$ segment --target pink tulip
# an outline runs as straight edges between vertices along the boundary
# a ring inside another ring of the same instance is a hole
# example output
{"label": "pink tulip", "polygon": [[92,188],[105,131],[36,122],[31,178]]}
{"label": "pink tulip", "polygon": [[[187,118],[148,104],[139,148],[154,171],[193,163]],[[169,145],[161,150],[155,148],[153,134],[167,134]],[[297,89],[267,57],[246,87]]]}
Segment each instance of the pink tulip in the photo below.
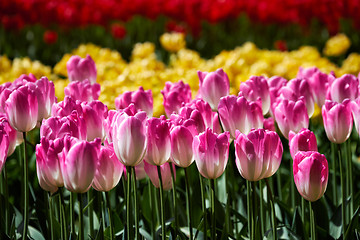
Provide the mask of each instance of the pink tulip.
{"label": "pink tulip", "polygon": [[85,59],[78,56],[71,56],[66,65],[69,79],[72,82],[76,81],[80,81],[89,80],[91,84],[92,84],[96,83],[97,73],[95,62],[93,60],[88,54]]}
{"label": "pink tulip", "polygon": [[318,69],[318,68],[314,67],[313,68],[303,69],[301,68],[299,69],[298,78],[302,78],[306,80],[309,84],[311,89],[314,100],[317,104],[320,107],[324,105],[326,97],[327,92],[329,88],[329,86],[335,79],[335,77],[331,74],[326,74],[322,72]]}
{"label": "pink tulip", "polygon": [[[174,176],[176,171],[175,166],[171,163],[167,162],[160,166],[160,168],[162,181],[163,187],[164,190],[168,190],[172,189],[172,180],[170,167],[173,167],[174,174]],[[160,187],[158,171],[157,170],[157,166],[147,163],[147,161],[144,161],[144,169],[146,173],[149,177],[152,183],[156,188]]]}
{"label": "pink tulip", "polygon": [[270,108],[270,104],[271,102],[269,88],[268,83],[266,78],[262,76],[252,76],[246,81],[240,84],[240,90],[245,98],[250,101],[255,101],[259,98],[261,99],[262,107],[262,111],[263,115],[267,114]]}
{"label": "pink tulip", "polygon": [[83,113],[82,112],[81,102],[76,100],[69,96],[65,96],[64,100],[60,102],[56,103],[52,106],[52,116],[56,116],[63,117],[70,115],[74,110],[79,114]]}
{"label": "pink tulip", "polygon": [[297,134],[292,131],[289,132],[289,143],[290,153],[293,159],[294,159],[297,152],[302,151],[316,151],[318,150],[317,146],[317,142],[315,134],[311,131],[309,129],[303,128]]}
{"label": "pink tulip", "polygon": [[170,129],[170,123],[163,115],[159,118],[151,118],[147,120],[147,127],[146,131],[147,139],[147,149],[145,157],[146,161],[151,164],[159,166],[162,165],[169,160],[171,152]]}
{"label": "pink tulip", "polygon": [[37,80],[37,79],[34,74],[30,73],[28,75],[24,74],[20,75],[21,76],[17,78],[13,83],[15,85],[22,85],[27,82],[31,82],[35,83]]}
{"label": "pink tulip", "polygon": [[63,187],[64,183],[59,160],[58,155],[62,150],[63,146],[62,140],[58,139],[54,141],[53,140],[49,140],[45,137],[42,137],[40,143],[36,145],[36,162],[37,174],[39,182],[41,188],[52,193],[56,192],[59,187]]}
{"label": "pink tulip", "polygon": [[[135,166],[136,181],[137,180],[141,180],[147,177],[147,175],[144,168],[144,162],[146,161],[142,161],[139,165]],[[124,168],[125,170],[127,169],[125,168]]]}
{"label": "pink tulip", "polygon": [[209,72],[211,73],[198,71],[199,83],[199,94],[203,100],[204,100],[209,103],[212,109],[212,110],[217,111],[218,106],[221,97],[229,95],[230,87],[230,85],[228,77],[226,73],[221,68],[213,72]]}
{"label": "pink tulip", "polygon": [[359,95],[359,79],[353,75],[349,74],[345,74],[339,78],[335,79],[331,84],[328,90],[328,93],[326,99],[328,99],[339,103],[344,102],[342,101],[346,99],[355,100]]}
{"label": "pink tulip", "polygon": [[108,113],[108,109],[106,105],[101,102],[97,100],[87,103],[83,102],[82,105],[83,113],[83,117],[85,121],[86,125],[87,133],[87,141],[91,141],[95,139],[95,138],[99,138],[103,141],[105,137],[105,133],[104,122],[107,117]]}
{"label": "pink tulip", "polygon": [[225,132],[218,135],[209,128],[208,127],[206,131],[194,137],[192,146],[197,167],[201,175],[209,179],[215,179],[221,176],[224,171],[227,164],[229,153],[229,132]]}
{"label": "pink tulip", "polygon": [[351,107],[351,102],[349,99],[345,99],[342,103],[339,103],[328,100],[326,100],[325,104],[322,108],[322,112],[323,120],[325,131],[327,136],[330,141],[339,144],[344,142],[348,139],[350,135],[352,130],[353,122]]}
{"label": "pink tulip", "polygon": [[[11,126],[5,115],[4,115],[0,113],[0,128],[1,128],[5,131],[7,136],[8,136],[9,144],[7,155],[8,156],[12,155],[16,148],[16,146],[21,144],[23,139],[21,138],[23,138],[22,134],[18,132],[13,128]],[[19,140],[18,138],[19,135]]]}
{"label": "pink tulip", "polygon": [[0,125],[0,174],[4,165],[8,154],[9,144],[9,138],[4,128],[4,126]]}
{"label": "pink tulip", "polygon": [[183,103],[189,103],[191,100],[191,92],[190,87],[188,84],[184,84],[184,82],[180,80],[180,81],[176,83],[166,82],[164,88],[161,92],[163,96],[163,103],[167,117],[170,117],[172,113],[178,113]]}
{"label": "pink tulip", "polygon": [[38,121],[41,122],[43,118],[47,118],[51,116],[51,111],[53,104],[58,100],[55,96],[55,88],[53,82],[49,81],[46,77],[42,77],[42,78],[38,80],[33,84],[29,85],[36,95],[38,103]]}
{"label": "pink tulip", "polygon": [[139,90],[131,92],[132,91],[127,91],[120,95],[115,99],[115,103],[116,109],[124,109],[130,105],[132,102],[137,110],[141,110],[146,112],[148,117],[152,117],[153,113],[153,101],[152,92],[153,91],[149,90],[144,91],[143,87],[141,86],[140,85]]}
{"label": "pink tulip", "polygon": [[276,102],[276,101],[279,96],[279,91],[284,85],[285,87],[288,81],[286,79],[279,76],[274,76],[268,79],[267,79],[269,87],[270,101],[271,101],[270,108],[270,112],[273,116],[273,106]]}
{"label": "pink tulip", "polygon": [[112,190],[118,183],[122,175],[124,167],[117,158],[115,154],[112,146],[106,146],[108,147],[101,146],[99,154],[99,159],[97,163],[96,171],[93,183],[92,184],[93,188],[98,191],[102,191],[106,192]]}
{"label": "pink tulip", "polygon": [[77,138],[81,140],[86,140],[86,125],[85,121],[82,116],[79,116],[77,112],[75,111],[68,116],[62,117],[52,117],[43,120],[40,130],[40,136],[45,137],[50,140],[54,140],[57,138],[62,138],[67,135]]}
{"label": "pink tulip", "polygon": [[218,111],[224,131],[229,131],[232,139],[236,138],[235,131],[238,130],[243,133],[247,134],[253,128],[261,128],[263,125],[263,116],[261,106],[257,103],[248,101],[245,97],[241,96],[238,97],[231,95],[221,98],[219,105]]}
{"label": "pink tulip", "polygon": [[91,186],[96,172],[96,168],[98,160],[98,154],[100,150],[101,143],[101,139],[95,139],[95,141],[89,143],[89,142],[82,140],[78,140],[74,138],[66,137],[64,139],[64,147],[63,151],[59,154],[61,170],[63,175],[64,184],[65,188],[72,192],[79,193],[83,193],[88,191]]}
{"label": "pink tulip", "polygon": [[[9,96],[5,103],[5,109],[7,116],[8,120],[13,128],[20,132],[28,132],[36,127],[38,116],[38,103],[37,98],[35,92],[31,90],[31,89],[27,84],[13,91]],[[28,84],[33,84],[32,82]]]}
{"label": "pink tulip", "polygon": [[351,108],[354,121],[356,130],[359,135],[360,135],[360,104],[360,98],[355,99],[357,100],[351,101]]}
{"label": "pink tulip", "polygon": [[250,181],[258,181],[262,179],[267,178],[273,175],[278,169],[280,165],[282,157],[283,151],[283,147],[280,138],[276,132],[264,130],[265,129],[253,129],[250,133],[246,135],[238,131],[237,132],[237,136],[234,142],[235,147],[236,163],[238,170],[242,176],[244,178]]}
{"label": "pink tulip", "polygon": [[[205,126],[205,128],[208,127],[212,129],[213,129],[213,124],[214,120],[213,119],[214,113],[211,108],[209,104],[207,102],[200,98],[197,98],[186,104],[184,105],[187,107],[194,108],[192,109],[197,109],[200,113],[203,119]],[[205,130],[204,128],[203,132]]]}
{"label": "pink tulip", "polygon": [[81,81],[75,81],[70,83],[64,88],[65,96],[69,96],[76,100],[78,100],[82,102],[89,102],[94,100],[98,100],[100,93],[101,88],[100,84],[96,83],[92,84],[91,83],[90,81],[86,79],[86,80],[79,82]]}
{"label": "pink tulip", "polygon": [[13,90],[13,86],[11,82],[6,82],[8,83],[1,84],[0,87],[0,112],[5,113],[5,103],[11,93],[14,89]]}
{"label": "pink tulip", "polygon": [[293,163],[293,170],[294,180],[297,188],[300,194],[307,200],[313,202],[321,198],[326,190],[328,179],[329,170],[328,169],[328,163],[325,156],[315,151],[306,151],[308,152],[299,151],[295,156]]}
{"label": "pink tulip", "polygon": [[180,167],[185,168],[191,165],[194,160],[194,156],[192,146],[194,136],[198,134],[194,123],[190,119],[183,122],[177,123],[172,127],[170,132],[171,144],[171,161],[175,164]]}
{"label": "pink tulip", "polygon": [[213,121],[211,129],[216,133],[218,134],[222,133],[222,129],[221,128],[219,116],[217,112],[213,112]]}
{"label": "pink tulip", "polygon": [[[190,106],[183,106],[179,111],[179,117],[185,120],[192,120],[196,127],[197,134],[202,132],[205,131],[206,127],[204,119],[200,111],[197,109]],[[174,114],[169,118],[173,120],[175,114]]]}
{"label": "pink tulip", "polygon": [[147,144],[146,131],[146,112],[142,111],[137,113],[133,116],[129,116],[126,112],[118,113],[113,117],[112,131],[113,145],[116,155],[120,161],[122,163],[127,166],[135,166],[139,164],[143,159],[145,154]]}
{"label": "pink tulip", "polygon": [[275,123],[273,118],[271,117],[265,119],[264,117],[263,126],[265,127],[262,127],[266,130],[272,131],[276,131],[275,127]]}
{"label": "pink tulip", "polygon": [[274,112],[275,119],[277,123],[280,130],[284,137],[288,139],[290,130],[296,133],[300,131],[303,128],[308,128],[309,122],[309,118],[307,113],[307,109],[302,99],[295,102],[290,100],[284,99],[279,99],[279,102],[275,105]]}
{"label": "pink tulip", "polygon": [[314,111],[314,101],[310,87],[309,83],[304,79],[293,79],[288,82],[286,86],[284,86],[278,91],[280,98],[282,98],[293,101],[296,101],[300,99],[302,96],[307,109],[308,115],[310,117],[313,115]]}

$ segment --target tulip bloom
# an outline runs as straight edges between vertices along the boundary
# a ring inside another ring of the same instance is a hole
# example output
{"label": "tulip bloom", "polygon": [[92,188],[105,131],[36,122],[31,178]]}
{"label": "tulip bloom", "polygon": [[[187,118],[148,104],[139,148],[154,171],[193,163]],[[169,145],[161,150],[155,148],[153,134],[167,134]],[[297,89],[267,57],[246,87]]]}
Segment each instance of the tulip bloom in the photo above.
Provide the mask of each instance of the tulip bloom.
{"label": "tulip bloom", "polygon": [[5,163],[8,154],[9,144],[9,138],[3,126],[0,126],[0,174],[2,169],[2,168]]}
{"label": "tulip bloom", "polygon": [[268,117],[270,118],[264,118],[263,125],[265,127],[262,127],[266,130],[272,131],[276,131],[275,126],[274,118],[272,117]]}
{"label": "tulip bloom", "polygon": [[86,133],[87,139],[87,141],[91,141],[95,139],[95,138],[99,138],[103,141],[105,137],[105,133],[104,122],[107,117],[108,113],[108,109],[106,105],[101,102],[97,100],[87,103],[83,102],[82,104],[83,114],[83,118],[86,124],[87,134]]}
{"label": "tulip bloom", "polygon": [[314,101],[312,93],[310,87],[309,83],[304,79],[292,79],[284,86],[280,89],[278,93],[280,97],[281,99],[281,97],[288,100],[296,101],[300,99],[300,97],[303,97],[303,100],[306,106],[308,115],[310,117],[313,115],[314,111]]}
{"label": "tulip bloom", "polygon": [[75,111],[79,114],[82,114],[82,110],[81,103],[80,101],[76,100],[69,96],[65,96],[64,100],[60,102],[56,103],[52,106],[52,116],[56,116],[63,117],[70,115],[73,111]]}
{"label": "tulip bloom", "polygon": [[[204,125],[205,123],[205,128],[200,132],[202,132],[208,127],[212,129],[213,129],[213,125],[214,119],[213,120],[214,114],[214,113],[208,103],[202,99],[198,98],[199,99],[195,99],[185,105],[185,107],[189,107],[193,109],[195,109],[199,111],[203,119]],[[179,114],[181,115],[181,109]]]}
{"label": "tulip bloom", "polygon": [[[171,163],[166,162],[160,166],[161,175],[163,187],[164,190],[168,190],[172,189],[172,180],[170,167],[172,167],[174,172],[174,177],[176,177],[176,171],[175,166]],[[148,163],[148,162],[145,158],[144,165],[144,169],[146,173],[149,177],[152,183],[156,188],[160,187],[158,171],[157,170],[157,166]]]}
{"label": "tulip bloom", "polygon": [[209,128],[207,128],[206,131],[194,137],[192,146],[197,167],[201,175],[209,179],[215,179],[221,176],[224,171],[227,164],[229,153],[229,139],[230,135],[228,131],[218,135]]}
{"label": "tulip bloom", "polygon": [[72,192],[79,193],[83,193],[88,191],[91,186],[96,172],[96,168],[98,160],[98,154],[100,149],[101,143],[101,139],[95,139],[95,141],[89,143],[89,142],[82,140],[78,140],[74,138],[68,137],[64,137],[64,147],[63,151],[59,154],[61,170],[63,175],[64,184],[65,188]]}
{"label": "tulip bloom", "polygon": [[284,99],[280,99],[276,106],[275,104],[274,113],[275,119],[277,123],[280,130],[284,137],[288,139],[290,130],[296,133],[300,131],[303,128],[308,128],[309,122],[309,118],[307,113],[307,109],[304,102],[303,102],[302,98],[296,102],[290,100]]}
{"label": "tulip bloom", "polygon": [[297,188],[301,196],[307,200],[313,202],[321,198],[326,190],[328,179],[329,170],[328,169],[328,163],[324,155],[314,151],[309,151],[305,152],[299,151],[295,156],[293,163],[293,170],[294,180]]}
{"label": "tulip bloom", "polygon": [[270,101],[271,99],[270,109],[270,113],[273,114],[273,106],[276,102],[277,99],[279,95],[278,91],[284,86],[286,86],[286,85],[288,81],[284,78],[278,76],[274,76],[268,79],[267,79],[269,87]]}
{"label": "tulip bloom", "polygon": [[224,131],[229,131],[232,139],[236,138],[235,131],[238,130],[246,134],[253,128],[261,128],[263,125],[263,117],[262,110],[259,104],[255,102],[248,101],[245,97],[241,96],[238,97],[231,95],[221,98],[218,110],[220,118]]}
{"label": "tulip bloom", "polygon": [[179,125],[172,128],[170,133],[171,141],[171,161],[175,164],[180,167],[185,168],[191,165],[194,160],[193,150],[192,147],[193,139],[197,131],[193,131],[189,128],[183,125]]}
{"label": "tulip bloom", "polygon": [[76,100],[78,100],[82,102],[89,102],[94,100],[98,100],[100,93],[101,88],[100,84],[97,83],[91,84],[91,82],[87,79],[83,81],[77,81],[71,82],[69,85],[64,88],[65,96],[69,96]]}
{"label": "tulip bloom", "polygon": [[293,159],[294,159],[297,152],[302,151],[316,151],[318,150],[317,146],[317,142],[315,134],[311,131],[309,129],[303,128],[297,134],[292,131],[289,132],[289,143],[290,153]]}
{"label": "tulip bloom", "polygon": [[259,98],[261,99],[262,107],[262,111],[263,115],[267,114],[270,108],[270,95],[268,83],[266,78],[262,76],[251,76],[248,80],[240,84],[240,92],[241,90],[243,96],[248,100],[253,101],[257,101],[258,97]]}
{"label": "tulip bloom", "polygon": [[357,100],[351,102],[350,105],[351,103],[351,108],[354,121],[356,130],[359,135],[360,135],[360,130],[359,126],[360,120],[360,98],[355,99]]}
{"label": "tulip bloom", "polygon": [[[185,120],[192,120],[196,127],[197,134],[202,132],[205,131],[206,127],[205,122],[203,116],[199,110],[190,106],[183,106],[179,111],[179,115],[176,115],[179,117]],[[177,116],[174,114],[170,117],[173,121],[174,116]]]}
{"label": "tulip bloom", "polygon": [[335,79],[331,84],[328,90],[328,93],[326,99],[332,100],[332,101],[340,103],[344,101],[343,100],[347,99],[354,100],[359,96],[359,80],[356,76],[349,74],[345,74],[339,78]]}
{"label": "tulip bloom", "polygon": [[199,83],[199,94],[203,100],[204,100],[210,104],[211,108],[215,111],[217,110],[219,102],[221,97],[229,95],[230,87],[230,85],[228,77],[226,73],[220,68],[214,72],[210,72],[210,73],[198,71]]}
{"label": "tulip bloom", "polygon": [[145,158],[147,162],[153,165],[161,166],[162,165],[169,160],[171,152],[170,129],[170,122],[166,119],[164,115],[159,118],[151,118],[147,120],[147,126],[146,130],[147,140],[147,148]]}
{"label": "tulip bloom", "polygon": [[42,188],[46,191],[53,193],[57,191],[58,187],[63,187],[64,185],[58,154],[62,151],[63,143],[62,139],[58,139],[54,141],[53,140],[49,140],[45,137],[42,137],[39,144],[36,145],[36,164],[37,174],[40,186]]}
{"label": "tulip bloom", "polygon": [[181,108],[183,103],[189,103],[191,100],[191,93],[190,86],[187,84],[183,84],[185,83],[181,80],[177,83],[166,82],[164,88],[161,92],[163,96],[163,103],[167,117],[170,117],[172,113],[178,113],[180,108]]}
{"label": "tulip bloom", "polygon": [[344,142],[348,139],[350,135],[352,130],[353,122],[351,107],[351,103],[349,99],[345,99],[342,103],[339,103],[328,100],[326,100],[325,104],[322,108],[322,112],[323,120],[325,131],[327,136],[330,141],[335,143],[340,144]]}
{"label": "tulip bloom", "polygon": [[139,90],[131,92],[132,91],[127,91],[120,95],[115,99],[115,105],[117,110],[122,109],[126,109],[124,108],[128,107],[132,102],[137,110],[141,110],[146,112],[148,117],[152,117],[153,113],[153,101],[152,92],[153,91],[149,90],[144,91],[144,88],[140,85]]}
{"label": "tulip bloom", "polygon": [[236,163],[238,169],[242,177],[250,181],[258,181],[265,178],[271,177],[278,169],[280,165],[282,157],[283,151],[283,147],[280,138],[276,132],[270,131],[265,130],[260,128],[261,129],[253,129],[250,133],[246,135],[238,131],[237,132],[237,136],[234,142],[235,147]]}
{"label": "tulip bloom", "polygon": [[[17,145],[20,145],[22,142],[22,138],[23,138],[22,134],[17,131],[13,128],[12,128],[5,115],[2,115],[0,112],[0,128],[1,128],[5,131],[7,136],[8,136],[9,144],[7,155],[8,156],[10,156],[15,150]],[[19,142],[18,135],[21,140]]]}
{"label": "tulip bloom", "polygon": [[93,60],[88,54],[86,58],[82,58],[79,56],[71,56],[66,65],[67,70],[69,79],[72,82],[76,81],[80,81],[89,80],[91,84],[92,84],[96,83],[97,73],[95,62]]}
{"label": "tulip bloom", "polygon": [[113,117],[112,131],[113,145],[116,155],[120,161],[122,163],[126,166],[135,166],[139,164],[143,159],[145,154],[147,144],[146,131],[146,112],[142,111],[137,113],[133,116],[129,116],[126,112],[118,113]]}
{"label": "tulip bloom", "polygon": [[124,167],[117,158],[115,154],[112,146],[106,146],[108,147],[101,146],[99,154],[99,157],[96,168],[96,171],[92,185],[95,190],[107,192],[114,188],[119,182],[123,172]]}
{"label": "tulip bloom", "polygon": [[[13,128],[20,132],[28,132],[35,128],[37,122],[38,116],[38,103],[36,95],[34,91],[27,85],[25,85],[13,91],[9,96],[5,103],[5,110],[9,122]],[[33,84],[32,82],[28,84]]]}
{"label": "tulip bloom", "polygon": [[55,96],[55,88],[53,82],[49,81],[46,77],[42,77],[42,78],[36,81],[34,85],[28,85],[34,87],[33,89],[36,94],[37,99],[38,103],[38,122],[42,121],[42,119],[50,117],[53,104],[58,100]]}

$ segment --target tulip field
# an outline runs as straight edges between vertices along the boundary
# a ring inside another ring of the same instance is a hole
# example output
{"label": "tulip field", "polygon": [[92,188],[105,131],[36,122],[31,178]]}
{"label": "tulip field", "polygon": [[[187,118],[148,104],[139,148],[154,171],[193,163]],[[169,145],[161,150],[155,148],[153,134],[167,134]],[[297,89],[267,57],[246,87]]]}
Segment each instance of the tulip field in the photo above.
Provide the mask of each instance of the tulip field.
{"label": "tulip field", "polygon": [[99,0],[35,1],[0,1],[0,239],[52,239],[251,239],[313,239],[360,239],[360,90],[360,74],[359,3],[354,0],[332,1],[232,1],[182,1],[144,0],[130,1]]}

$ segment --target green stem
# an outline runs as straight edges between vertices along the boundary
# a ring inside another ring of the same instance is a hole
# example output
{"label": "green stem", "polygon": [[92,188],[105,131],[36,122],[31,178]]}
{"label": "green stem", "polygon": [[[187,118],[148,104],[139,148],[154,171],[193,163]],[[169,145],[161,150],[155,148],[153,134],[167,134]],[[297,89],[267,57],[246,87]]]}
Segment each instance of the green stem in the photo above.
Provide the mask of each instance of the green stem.
{"label": "green stem", "polygon": [[312,205],[312,204],[309,200],[310,219],[311,233],[311,238],[312,240],[316,240],[316,226],[315,222],[314,213]]}
{"label": "green stem", "polygon": [[263,197],[263,193],[262,190],[263,192],[262,180],[260,180],[259,183],[260,202],[260,216],[261,228],[260,226],[261,232],[261,238],[263,238],[265,232],[264,215]]}
{"label": "green stem", "polygon": [[250,181],[246,180],[247,194],[247,206],[248,228],[249,239],[253,239],[252,232],[252,224],[251,220],[252,218],[251,201],[250,202],[251,190]]}
{"label": "green stem", "polygon": [[[61,239],[65,239],[64,232],[63,220],[62,207],[61,197],[59,193],[58,201],[59,205],[58,203],[58,212],[60,227]],[[58,190],[61,191],[61,189]]]}
{"label": "green stem", "polygon": [[306,208],[305,204],[305,200],[302,196],[301,201],[301,216],[303,227],[303,232],[306,240],[307,238],[308,240],[308,232],[306,231],[305,224],[305,208]]}
{"label": "green stem", "polygon": [[26,142],[26,132],[23,132],[24,144],[24,154],[23,158],[24,162],[23,166],[24,168],[24,222],[22,239],[25,240],[27,239],[27,235],[29,218],[29,214],[28,210],[29,204],[29,197],[28,178],[28,164]]}
{"label": "green stem", "polygon": [[151,235],[152,239],[155,239],[155,229],[156,223],[154,218],[154,214],[155,204],[153,193],[153,187],[150,179],[148,179],[149,191],[150,208],[151,216]]}
{"label": "green stem", "polygon": [[268,197],[271,209],[271,217],[272,227],[273,239],[277,240],[277,234],[276,217],[275,212],[274,201],[272,191],[267,178],[265,178],[265,182],[267,186],[268,193]]}
{"label": "green stem", "polygon": [[254,206],[257,206],[256,197],[256,182],[254,181],[251,182],[252,188],[252,192],[251,190],[252,196],[252,212],[253,210],[252,216],[252,220],[251,218],[252,224],[252,235],[256,240],[256,224],[255,220],[257,215],[256,212],[256,207]]}
{"label": "green stem", "polygon": [[[94,234],[94,224],[93,213],[94,209],[93,208],[93,204],[91,203],[88,207],[89,226],[90,236],[92,237],[96,236]],[[92,190],[91,187],[87,193],[88,203],[90,203],[93,197],[93,189]]]}
{"label": "green stem", "polygon": [[207,214],[206,209],[205,194],[205,190],[204,185],[203,178],[199,172],[200,185],[201,189],[202,208],[203,213],[204,225],[204,239],[206,240],[207,238]]}
{"label": "green stem", "polygon": [[193,238],[192,221],[191,209],[190,192],[190,188],[188,172],[187,168],[183,168],[185,173],[185,177],[186,191],[186,201],[188,224],[189,226],[190,240],[194,239]]}
{"label": "green stem", "polygon": [[353,195],[354,197],[353,192],[354,187],[353,184],[353,172],[352,159],[351,144],[350,137],[347,142],[348,161],[348,178],[349,184],[350,206],[350,211],[349,218],[352,219],[353,213],[353,204],[354,206]]}
{"label": "green stem", "polygon": [[279,168],[276,174],[277,186],[279,200],[282,201],[282,192],[281,177],[280,168]]}
{"label": "green stem", "polygon": [[336,168],[336,163],[335,144],[331,142],[331,146],[332,162],[332,183],[333,197],[333,201],[336,207],[339,204],[337,191],[336,176],[337,169]]}
{"label": "green stem", "polygon": [[64,198],[63,196],[62,189],[59,189],[60,198],[61,202],[60,206],[61,210],[61,216],[62,214],[61,220],[61,224],[63,224],[64,238],[67,239],[68,239],[67,232],[67,226],[66,222],[65,207]]}
{"label": "green stem", "polygon": [[139,231],[139,227],[138,204],[137,188],[136,183],[136,178],[135,167],[131,167],[133,179],[132,181],[133,181],[134,200],[134,204],[135,224],[135,239],[140,239]]}
{"label": "green stem", "polygon": [[127,179],[127,185],[126,204],[126,216],[127,234],[127,239],[133,239],[133,229],[131,219],[131,200],[130,202],[131,196],[130,198],[131,192],[131,167],[127,166],[126,165]]}
{"label": "green stem", "polygon": [[[290,185],[291,197],[290,195],[291,199],[291,206],[293,213],[295,210],[295,204],[296,206],[295,199],[295,184],[294,179],[293,172],[292,170],[290,171],[291,173],[291,178]],[[294,169],[293,168],[293,160],[291,159],[290,161],[291,165],[289,169]]]}
{"label": "green stem", "polygon": [[345,237],[346,221],[346,210],[345,206],[346,202],[345,197],[345,188],[344,184],[343,169],[342,158],[341,147],[339,143],[338,148],[338,156],[339,164],[340,178],[341,186],[342,204],[342,223],[343,237]]}
{"label": "green stem", "polygon": [[109,192],[105,192],[105,195],[107,207],[109,219],[110,233],[110,239],[114,239],[113,230],[112,217],[111,206],[109,198]]}
{"label": "green stem", "polygon": [[80,240],[84,240],[84,234],[83,217],[83,208],[82,193],[80,193],[78,194],[79,208],[79,238]]}
{"label": "green stem", "polygon": [[163,188],[163,184],[162,179],[161,170],[160,166],[157,166],[157,170],[159,179],[159,183],[160,199],[161,223],[162,240],[165,240],[166,238],[165,220],[164,211],[164,205]]}
{"label": "green stem", "polygon": [[176,239],[177,238],[178,226],[177,206],[176,193],[176,181],[173,167],[173,163],[170,163],[169,166],[171,174],[172,180],[172,188],[174,211],[174,216],[175,234],[174,239]]}
{"label": "green stem", "polygon": [[98,205],[101,212],[101,221],[103,232],[106,228],[105,214],[104,203],[104,199],[105,197],[103,196],[103,192],[98,192],[98,194],[97,195],[99,204]]}
{"label": "green stem", "polygon": [[212,225],[211,230],[211,234],[212,238],[210,239],[216,239],[216,223],[215,200],[215,179],[210,179],[211,193],[211,207],[212,219],[211,221]]}
{"label": "green stem", "polygon": [[53,208],[52,199],[50,193],[48,195],[48,201],[49,215],[50,223],[49,223],[51,238],[51,240],[52,240],[56,239],[54,237],[53,220]]}
{"label": "green stem", "polygon": [[10,211],[9,202],[8,187],[7,174],[6,161],[3,166],[3,171],[2,169],[3,175],[3,187],[5,202],[5,230],[8,235],[10,231]]}
{"label": "green stem", "polygon": [[76,233],[75,230],[75,218],[74,203],[75,203],[74,198],[75,193],[71,192],[70,193],[70,229],[72,237]]}

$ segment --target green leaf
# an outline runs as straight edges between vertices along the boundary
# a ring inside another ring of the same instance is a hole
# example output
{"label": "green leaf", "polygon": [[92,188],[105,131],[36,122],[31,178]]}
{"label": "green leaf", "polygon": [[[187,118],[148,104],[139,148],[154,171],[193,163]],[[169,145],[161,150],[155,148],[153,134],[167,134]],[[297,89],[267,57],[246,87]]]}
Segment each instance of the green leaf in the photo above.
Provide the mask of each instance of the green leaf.
{"label": "green leaf", "polygon": [[45,240],[44,236],[39,232],[41,231],[39,231],[33,227],[31,226],[28,227],[30,237],[33,239],[40,240]]}
{"label": "green leaf", "polygon": [[301,219],[300,213],[301,211],[300,207],[296,207],[294,212],[292,224],[292,228],[291,229],[299,236],[303,239],[305,239],[304,231],[303,230],[304,228],[303,223]]}

